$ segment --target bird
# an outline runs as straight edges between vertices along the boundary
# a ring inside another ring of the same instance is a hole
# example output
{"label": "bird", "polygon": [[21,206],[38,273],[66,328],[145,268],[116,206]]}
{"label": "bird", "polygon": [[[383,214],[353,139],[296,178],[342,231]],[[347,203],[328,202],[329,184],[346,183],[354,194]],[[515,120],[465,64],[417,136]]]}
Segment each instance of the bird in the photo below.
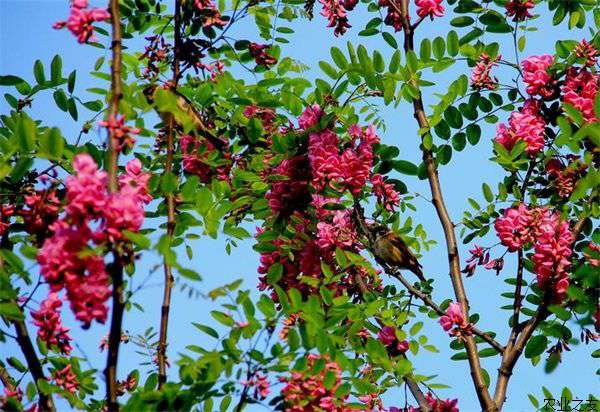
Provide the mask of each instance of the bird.
{"label": "bird", "polygon": [[416,275],[421,282],[427,282],[422,271],[422,266],[399,235],[389,229],[384,225],[375,223],[368,226],[373,238],[372,251],[376,259],[381,263],[401,269],[405,269],[409,270]]}
{"label": "bird", "polygon": [[164,125],[167,125],[172,119],[181,132],[189,133],[195,136],[204,138],[214,145],[218,150],[222,150],[227,146],[227,142],[214,135],[214,131],[209,128],[204,120],[202,115],[188,98],[173,87],[161,88],[155,84],[151,84],[143,89],[143,93],[147,101],[156,111],[159,115]]}

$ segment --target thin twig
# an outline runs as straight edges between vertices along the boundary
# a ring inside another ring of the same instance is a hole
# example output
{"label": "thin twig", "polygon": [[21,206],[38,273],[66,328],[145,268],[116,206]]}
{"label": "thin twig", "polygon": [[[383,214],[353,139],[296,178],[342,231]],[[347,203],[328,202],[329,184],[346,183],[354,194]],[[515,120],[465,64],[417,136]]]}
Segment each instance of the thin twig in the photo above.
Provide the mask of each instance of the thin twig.
{"label": "thin twig", "polygon": [[[118,386],[117,379],[117,367],[124,308],[123,291],[123,265],[118,251],[113,251],[113,261],[107,267],[112,280],[112,311],[107,359],[105,371],[106,385],[106,408],[111,412],[119,410],[117,395]],[[122,62],[122,41],[119,0],[109,0],[109,9],[111,16],[112,35],[111,46],[112,51],[111,74],[111,97],[109,107],[109,116],[117,117],[119,110],[119,103],[122,98],[121,70]],[[113,193],[118,191],[118,179],[117,175],[119,150],[117,138],[109,132],[107,174],[109,191]]]}
{"label": "thin twig", "polygon": [[[158,388],[161,389],[167,379],[166,372],[167,357],[166,355],[168,328],[169,316],[173,283],[172,266],[167,262],[167,258],[165,255],[163,264],[164,272],[164,287],[160,321],[159,338],[157,347],[158,369]],[[175,38],[174,55],[172,67],[172,72],[173,76],[172,80],[174,89],[176,89],[180,74],[179,59],[179,54],[181,46],[181,17],[180,13],[181,7],[180,0],[175,0],[174,23]],[[174,143],[174,117],[170,115],[167,127],[167,150],[164,171],[165,174],[171,174],[173,169]],[[175,228],[175,200],[173,194],[169,193],[164,197],[167,204],[167,237],[171,243]]]}

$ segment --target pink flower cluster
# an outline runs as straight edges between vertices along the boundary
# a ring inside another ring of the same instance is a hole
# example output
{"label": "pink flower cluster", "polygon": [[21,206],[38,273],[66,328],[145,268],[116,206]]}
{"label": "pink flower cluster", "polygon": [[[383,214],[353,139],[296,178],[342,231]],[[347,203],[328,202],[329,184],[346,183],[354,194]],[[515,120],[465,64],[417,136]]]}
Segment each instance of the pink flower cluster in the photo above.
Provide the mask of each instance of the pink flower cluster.
{"label": "pink flower cluster", "polygon": [[495,229],[502,244],[508,247],[509,251],[513,252],[533,243],[535,253],[533,257],[534,267],[539,287],[554,292],[556,299],[561,299],[565,292],[568,285],[570,258],[572,251],[573,236],[570,230],[568,222],[560,220],[559,215],[545,208],[528,208],[523,204],[506,210],[503,217],[499,217],[495,223]]}
{"label": "pink flower cluster", "polygon": [[572,67],[567,70],[565,81],[562,90],[562,97],[564,102],[570,104],[582,113],[584,120],[588,123],[592,123],[597,121],[594,105],[595,99],[598,92],[600,76],[590,71],[586,68],[579,69]]}
{"label": "pink flower cluster", "polygon": [[[459,399],[447,399],[443,400],[436,397],[431,393],[429,391],[425,396],[427,402],[432,412],[459,412],[457,405]],[[409,406],[411,407],[401,409],[394,407],[390,407],[387,412],[420,412],[421,408]]]}
{"label": "pink flower cluster", "polygon": [[241,381],[244,386],[254,387],[253,398],[263,400],[267,398],[270,393],[270,383],[267,377],[259,372],[256,372],[250,379],[246,381]]}
{"label": "pink flower cluster", "polygon": [[118,151],[121,151],[125,148],[132,149],[136,139],[131,135],[136,135],[140,133],[140,129],[130,127],[125,124],[125,116],[111,116],[106,120],[99,122],[99,126],[107,128],[109,135],[114,142],[115,146]]}
{"label": "pink flower cluster", "polygon": [[312,184],[319,192],[328,186],[336,190],[348,189],[351,193],[356,194],[360,192],[368,180],[370,175],[373,161],[373,144],[378,143],[379,139],[375,133],[374,128],[370,126],[363,130],[356,126],[352,126],[349,131],[353,139],[350,146],[341,153],[339,148],[340,142],[338,137],[335,133],[328,129],[318,132],[312,133],[309,138],[308,155],[313,176]]}
{"label": "pink flower cluster", "polygon": [[569,285],[569,279],[570,257],[572,253],[572,245],[574,238],[570,230],[568,222],[560,220],[558,214],[551,214],[544,219],[539,225],[536,242],[534,246],[534,254],[532,259],[537,277],[537,284],[541,289],[550,290],[554,293],[556,300],[561,301],[564,296]]}
{"label": "pink flower cluster", "polygon": [[497,56],[494,60],[485,53],[482,53],[471,74],[471,87],[476,90],[481,90],[485,89],[494,90],[498,87],[498,82],[497,78],[491,78],[491,71],[493,67],[498,66],[498,62],[502,56]]}
{"label": "pink flower cluster", "polygon": [[512,112],[510,117],[508,126],[503,123],[498,124],[495,140],[508,150],[512,150],[516,143],[520,141],[524,141],[526,145],[526,151],[528,155],[533,156],[543,149],[545,142],[545,121],[539,113],[539,103],[534,100],[527,100],[521,110]]}
{"label": "pink flower cluster", "polygon": [[348,21],[347,10],[343,1],[337,0],[319,0],[323,7],[321,14],[328,19],[328,27],[333,27],[335,36],[343,35],[351,26]]}
{"label": "pink flower cluster", "polygon": [[219,27],[223,27],[226,25],[226,21],[224,21],[219,10],[214,4],[212,0],[194,0],[194,5],[195,7],[203,17],[203,26],[206,27],[216,26]]}
{"label": "pink flower cluster", "polygon": [[[345,412],[349,410],[344,406],[345,396],[342,400],[336,396],[335,393],[341,382],[341,369],[337,363],[329,361],[327,357],[322,357],[310,353],[307,357],[307,367],[305,371],[301,372],[292,372],[290,377],[281,377],[280,379],[285,385],[281,390],[281,395],[285,405],[285,412],[300,412],[317,410],[327,412]],[[325,377],[328,372],[333,372],[337,377],[336,381],[330,388],[326,388],[324,382]],[[317,373],[313,373],[314,366],[316,361],[324,358],[326,362],[325,367]]]}
{"label": "pink flower cluster", "polygon": [[560,159],[556,158],[551,159],[546,165],[546,170],[552,180],[552,182],[557,191],[559,196],[563,198],[568,198],[571,194],[575,187],[579,178],[588,167],[584,164],[583,164],[575,157],[568,159],[573,161],[569,165],[565,166]]}
{"label": "pink flower cluster", "polygon": [[523,21],[527,19],[532,17],[529,9],[532,9],[535,5],[533,0],[510,0],[505,4],[506,12],[507,17],[513,17],[513,21]]}
{"label": "pink flower cluster", "polygon": [[337,248],[349,250],[358,247],[357,233],[352,220],[349,210],[338,210],[333,212],[331,223],[324,221],[317,222],[317,246],[323,251],[333,252]]}
{"label": "pink flower cluster", "polygon": [[214,177],[220,180],[228,180],[231,166],[228,162],[219,166],[214,165],[220,155],[224,158],[220,162],[224,163],[223,160],[227,161],[230,157],[230,153],[220,153],[210,141],[206,140],[200,140],[190,135],[183,135],[180,139],[180,146],[182,154],[182,163],[184,170],[188,173],[198,176],[201,182],[205,183],[209,183]]}
{"label": "pink flower cluster", "polygon": [[387,25],[393,27],[396,32],[401,31],[403,27],[403,23],[401,14],[400,14],[395,3],[392,3],[392,0],[379,0],[378,4],[382,9],[383,7],[387,8],[386,15],[384,22]]}
{"label": "pink flower cluster", "polygon": [[56,29],[61,29],[66,26],[77,39],[79,43],[86,43],[89,41],[96,41],[93,23],[109,20],[111,18],[110,14],[106,9],[96,8],[88,9],[88,0],[73,0],[71,5],[70,14],[66,21],[58,21],[52,26]]}
{"label": "pink flower cluster", "polygon": [[64,390],[69,392],[74,393],[79,389],[79,383],[77,379],[77,375],[72,371],[72,366],[73,365],[69,364],[62,369],[53,371],[52,376],[55,384],[60,387]]}
{"label": "pink flower cluster", "polygon": [[252,42],[248,47],[250,55],[254,58],[257,65],[266,67],[267,68],[277,63],[277,59],[269,54],[266,51],[270,46],[266,44],[260,44]]}
{"label": "pink flower cluster", "polygon": [[19,213],[23,217],[26,229],[28,233],[37,235],[40,239],[44,238],[48,230],[48,226],[58,219],[60,208],[60,202],[55,189],[50,189],[46,190],[38,190],[24,197],[25,208]]}
{"label": "pink flower cluster", "polygon": [[592,45],[584,39],[575,47],[574,53],[577,57],[584,60],[584,66],[588,67],[592,67],[596,65],[600,52]]}
{"label": "pink flower cluster", "polygon": [[396,328],[389,326],[384,326],[377,334],[378,339],[386,348],[391,356],[397,356],[406,352],[409,348],[409,343],[405,340],[401,341],[397,338],[396,333]]}
{"label": "pink flower cluster", "polygon": [[274,174],[286,177],[286,180],[278,180],[273,183],[271,190],[267,193],[266,198],[273,213],[285,216],[291,215],[294,210],[300,210],[304,209],[311,199],[308,186],[309,165],[307,159],[303,156],[297,156],[283,160],[274,170]]}
{"label": "pink flower cluster", "polygon": [[451,302],[444,315],[440,317],[439,322],[443,329],[448,332],[450,336],[455,336],[461,339],[472,334],[472,324],[466,320],[460,305],[455,302]]}
{"label": "pink flower cluster", "polygon": [[441,4],[443,0],[414,0],[417,7],[417,15],[420,17],[430,16],[433,20],[434,16],[439,17],[443,17],[445,8]]}
{"label": "pink flower cluster", "polygon": [[53,292],[58,292],[64,287],[76,318],[87,328],[93,320],[103,323],[106,319],[108,310],[106,303],[110,293],[104,259],[94,251],[93,246],[103,247],[108,244],[124,241],[123,234],[125,230],[135,232],[141,228],[144,217],[144,206],[151,198],[147,191],[148,175],[141,172],[141,162],[137,159],[130,161],[127,166],[125,174],[120,176],[120,187],[117,193],[109,193],[107,189],[107,174],[99,170],[94,160],[88,154],[81,154],[74,158],[73,165],[76,175],[70,176],[66,179],[66,195],[67,203],[65,216],[50,226],[54,234],[45,241],[37,256],[41,272]]}
{"label": "pink flower cluster", "polygon": [[504,262],[503,258],[501,257],[497,259],[490,259],[489,249],[483,248],[481,246],[475,245],[474,248],[469,251],[471,255],[469,259],[467,259],[467,263],[466,267],[462,271],[462,273],[466,273],[468,277],[473,276],[476,268],[479,264],[479,266],[483,265],[485,269],[491,269],[496,270],[496,275],[498,275],[503,268]]}
{"label": "pink flower cluster", "polygon": [[69,355],[72,349],[70,343],[72,339],[69,333],[69,329],[62,325],[60,314],[60,310],[62,302],[57,293],[50,293],[46,299],[41,303],[39,309],[31,312],[33,322],[38,328],[38,338],[42,341],[49,347],[57,347],[60,352],[65,355]]}
{"label": "pink flower cluster", "polygon": [[547,70],[554,64],[554,57],[550,55],[546,54],[545,55],[533,56],[529,57],[522,62],[522,69],[523,79],[527,86],[527,93],[533,96],[538,95],[547,100],[556,94],[556,84],[557,82]]}
{"label": "pink flower cluster", "polygon": [[395,189],[393,185],[385,181],[382,175],[378,174],[374,174],[371,178],[371,182],[373,186],[373,191],[376,196],[379,203],[384,206],[385,209],[393,212],[399,204],[400,200],[399,193]]}
{"label": "pink flower cluster", "polygon": [[10,217],[14,215],[15,209],[14,205],[8,204],[0,204],[0,236],[4,235],[8,229],[10,225]]}

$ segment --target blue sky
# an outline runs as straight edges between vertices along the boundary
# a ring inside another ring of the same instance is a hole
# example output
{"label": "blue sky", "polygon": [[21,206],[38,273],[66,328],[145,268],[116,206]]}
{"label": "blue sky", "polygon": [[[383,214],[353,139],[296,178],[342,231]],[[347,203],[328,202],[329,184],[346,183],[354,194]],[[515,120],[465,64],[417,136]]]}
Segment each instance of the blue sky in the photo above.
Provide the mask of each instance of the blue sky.
{"label": "blue sky", "polygon": [[[65,18],[68,12],[67,0],[0,0],[0,74],[15,74],[31,81],[33,62],[38,58],[48,67],[54,54],[62,54],[63,72],[78,71],[76,93],[88,101],[95,97],[84,90],[104,82],[89,75],[97,58],[108,55],[108,51],[77,44],[67,31],[56,31],[51,28],[53,22]],[[564,354],[563,362],[552,375],[545,374],[542,364],[533,369],[529,360],[522,358],[510,383],[506,411],[527,411],[532,409],[526,395],[531,392],[540,397],[542,384],[558,397],[563,386],[568,386],[576,397],[585,397],[598,388],[598,377],[593,374],[598,365],[594,365],[590,356],[592,348],[581,346]],[[503,176],[503,171],[488,160],[492,152],[493,127],[486,125],[479,145],[454,154],[452,164],[441,168],[440,176],[451,215],[458,222],[467,207],[466,197],[481,199],[481,184],[486,181],[493,187]],[[356,45],[362,43],[370,50],[377,48],[388,57],[392,51],[380,38],[358,37],[357,33],[372,16],[363,4],[350,14],[350,22],[354,27],[344,37],[334,38],[332,30],[325,28],[326,21],[316,12],[313,22],[301,21],[290,26],[297,30],[283,50],[310,66],[306,78],[323,77],[316,64],[320,60],[329,60],[329,47],[335,45],[344,50],[346,41],[350,40]],[[254,290],[257,282],[256,269],[259,257],[251,250],[252,241],[240,242],[229,257],[225,251],[225,238],[216,240],[202,239],[191,244],[194,250],[194,260],[186,264],[201,273],[204,280],[193,287],[205,291],[239,278],[244,278],[244,287]],[[466,363],[447,360],[453,352],[448,347],[449,340],[436,322],[426,321],[425,331],[442,352],[436,354],[422,353],[413,361],[418,373],[438,376],[436,381],[452,385],[451,389],[439,391],[440,396],[457,397],[462,411],[476,411],[478,407]],[[478,312],[481,316],[478,326],[482,329],[505,330],[509,312],[497,309],[508,302],[498,295],[509,290],[502,278],[510,276],[515,263],[509,259],[502,275],[498,278],[491,272],[479,271],[477,275],[465,281],[473,313]],[[189,326],[191,322],[214,323],[208,312],[216,307],[210,300],[190,298],[176,286],[173,301],[168,352],[172,361],[187,344],[204,344],[205,336]],[[421,259],[428,277],[436,278],[436,299],[440,301],[451,296],[443,236],[432,204],[417,198],[418,214],[412,217],[424,226],[431,238],[441,242]],[[420,158],[415,123],[407,104],[403,103],[398,109],[380,108],[388,129],[382,136],[384,143],[399,146],[401,158],[418,163]],[[135,335],[158,323],[162,289],[162,271],[158,270],[151,277],[147,288],[136,294],[135,301],[144,306],[144,312],[132,311],[125,315],[125,329]],[[80,120],[77,124],[56,108],[49,92],[35,99],[30,115],[48,125],[61,127],[65,136],[72,142],[89,114],[80,109]],[[565,25],[553,28],[544,12],[542,18],[533,23],[541,29],[529,34],[527,47],[522,55],[553,53],[555,39],[582,36],[581,32],[568,33]],[[108,325],[95,325],[88,331],[81,330],[71,320],[66,307],[62,314],[72,326],[75,339],[94,367],[102,369],[106,358],[97,349],[100,338],[108,332]],[[466,68],[458,64],[436,79],[436,84],[425,96],[426,105],[435,102],[431,92],[441,91]],[[432,22],[425,21],[419,30],[417,45],[423,36],[446,35],[449,17]],[[146,360],[136,353],[132,344],[123,345],[120,368],[122,374]],[[160,259],[148,253],[139,264],[134,284],[139,283]],[[423,181],[405,179],[410,191],[429,197],[429,186]],[[515,60],[509,36],[495,36],[502,46],[501,51],[506,59]],[[404,390],[398,389],[385,396],[387,406],[402,405],[404,401]],[[497,357],[481,360],[494,380],[498,364]],[[103,142],[103,138],[95,127],[86,138],[96,143]],[[16,353],[18,348],[10,341],[1,348],[2,353]],[[253,33],[252,21],[241,22],[240,32]],[[498,70],[503,83],[509,83],[514,75]],[[140,41],[128,41],[125,46],[139,50]],[[0,113],[6,113],[10,108],[0,97]],[[499,332],[500,342],[506,341],[506,333]],[[492,235],[484,244],[496,243]],[[467,248],[461,251],[464,262]],[[176,367],[169,372],[175,376]],[[81,355],[79,347],[74,353]],[[61,409],[68,409],[63,402]]]}

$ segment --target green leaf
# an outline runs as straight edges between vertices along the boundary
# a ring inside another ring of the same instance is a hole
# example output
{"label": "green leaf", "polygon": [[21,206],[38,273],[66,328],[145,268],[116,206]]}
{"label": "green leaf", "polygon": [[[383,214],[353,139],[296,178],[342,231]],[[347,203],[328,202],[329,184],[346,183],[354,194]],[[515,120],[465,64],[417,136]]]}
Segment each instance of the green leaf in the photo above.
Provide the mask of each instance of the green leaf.
{"label": "green leaf", "polygon": [[203,325],[199,323],[194,322],[191,324],[201,331],[216,339],[219,339],[219,335],[217,331],[209,326]]}
{"label": "green leaf", "polygon": [[34,64],[34,76],[38,84],[42,84],[46,81],[45,77],[43,64],[40,60],[36,60]]}
{"label": "green leaf", "polygon": [[444,165],[449,163],[451,159],[452,155],[452,147],[446,144],[440,147],[437,153],[437,158],[440,164]]}
{"label": "green leaf", "polygon": [[464,27],[472,25],[475,21],[474,19],[468,16],[458,16],[460,17],[453,18],[450,22],[451,25],[455,27]]}
{"label": "green leaf", "polygon": [[35,143],[37,139],[37,127],[34,121],[30,117],[23,114],[18,124],[17,133],[19,143],[21,152],[25,153],[33,151],[35,148]]}
{"label": "green leaf", "polygon": [[26,372],[28,369],[20,360],[15,357],[10,357],[6,359],[9,365],[10,365],[22,373]]}
{"label": "green leaf", "polygon": [[545,350],[548,342],[548,337],[541,335],[536,335],[530,339],[526,346],[525,351],[525,357],[530,359],[534,357],[542,354]]}
{"label": "green leaf", "polygon": [[423,326],[423,322],[415,322],[417,323],[413,324],[409,331],[410,335],[413,336],[417,334],[422,328]]}
{"label": "green leaf", "polygon": [[439,60],[443,58],[445,53],[445,42],[443,38],[439,36],[434,39],[433,44],[433,53],[435,58]]}
{"label": "green leaf", "polygon": [[67,112],[68,110],[68,99],[63,89],[58,89],[53,93],[53,97],[56,104],[62,111]]}
{"label": "green leaf", "polygon": [[447,38],[447,46],[448,54],[453,57],[459,54],[459,40],[458,35],[456,31],[453,30],[448,33]]}
{"label": "green leaf", "polygon": [[335,68],[328,63],[324,61],[319,61],[319,66],[324,73],[331,78],[335,80],[339,77],[339,76]]}
{"label": "green leaf", "polygon": [[395,49],[398,49],[398,44],[396,40],[393,35],[388,32],[382,32],[382,36],[384,39],[390,46],[391,47]]}
{"label": "green leaf", "polygon": [[471,145],[475,145],[479,142],[481,135],[481,128],[479,125],[475,124],[470,124],[466,127],[466,131],[467,139]]}
{"label": "green leaf", "polygon": [[418,172],[418,166],[411,162],[404,160],[397,160],[392,162],[393,166],[394,170],[395,170],[401,173],[408,175],[416,176]]}
{"label": "green leaf", "polygon": [[71,72],[68,78],[68,91],[69,93],[73,93],[75,85],[76,79],[76,72],[75,70]]}
{"label": "green leaf", "polygon": [[211,316],[218,322],[226,326],[233,326],[234,322],[233,318],[229,315],[219,311],[215,310],[210,312]]}
{"label": "green leaf", "polygon": [[335,64],[342,70],[346,70],[348,66],[348,62],[342,51],[338,48],[333,46],[330,50],[330,54]]}
{"label": "green leaf", "polygon": [[491,203],[494,199],[494,196],[492,191],[490,187],[487,183],[483,183],[482,185],[482,189],[484,196],[485,200]]}
{"label": "green leaf", "polygon": [[0,86],[12,86],[25,82],[24,80],[19,77],[12,75],[7,75],[3,76],[0,76]]}
{"label": "green leaf", "polygon": [[24,315],[17,304],[12,302],[2,302],[0,305],[0,315],[12,320],[24,320]]}
{"label": "green leaf", "polygon": [[62,60],[60,56],[59,55],[55,55],[51,62],[51,81],[55,83],[56,83],[60,81],[62,77]]}

